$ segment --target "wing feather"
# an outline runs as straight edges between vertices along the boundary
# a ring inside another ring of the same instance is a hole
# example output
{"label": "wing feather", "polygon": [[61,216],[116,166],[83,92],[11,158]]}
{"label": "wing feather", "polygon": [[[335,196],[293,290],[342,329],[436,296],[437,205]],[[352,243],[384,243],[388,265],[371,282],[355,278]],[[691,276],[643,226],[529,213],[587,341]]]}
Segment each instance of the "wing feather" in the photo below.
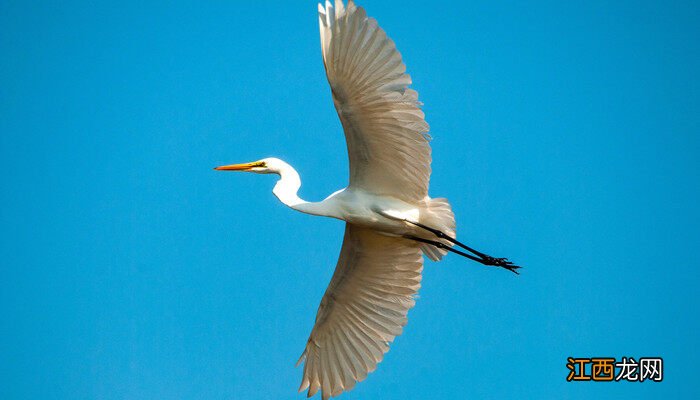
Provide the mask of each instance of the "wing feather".
{"label": "wing feather", "polygon": [[300,391],[309,388],[308,395],[312,396],[320,389],[323,398],[337,395],[353,387],[355,383],[364,380],[383,358],[394,338],[402,333],[408,311],[415,303],[414,298],[420,286],[422,267],[422,255],[418,244],[406,239],[386,236],[369,229],[346,224],[345,236],[336,269],[319,307],[315,323],[304,351],[300,359],[305,361]]}
{"label": "wing feather", "polygon": [[336,1],[334,6],[328,1],[325,8],[319,6],[319,21],[323,59],[335,106],[345,132],[350,164],[350,187],[359,188],[371,193],[390,196],[406,201],[421,201],[427,196],[431,167],[431,151],[428,141],[429,127],[420,108],[417,92],[407,87],[412,83],[401,56],[393,42],[372,18],[368,18],[363,8],[357,7],[351,0],[345,8],[342,1]]}

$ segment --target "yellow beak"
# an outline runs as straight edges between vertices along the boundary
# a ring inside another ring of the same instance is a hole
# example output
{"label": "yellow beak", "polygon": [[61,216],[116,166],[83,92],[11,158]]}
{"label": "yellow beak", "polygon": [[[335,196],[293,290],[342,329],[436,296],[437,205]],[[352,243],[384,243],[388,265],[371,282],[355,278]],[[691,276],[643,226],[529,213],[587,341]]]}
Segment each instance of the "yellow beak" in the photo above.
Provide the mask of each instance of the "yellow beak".
{"label": "yellow beak", "polygon": [[263,165],[263,163],[259,162],[251,162],[249,163],[235,164],[216,167],[215,170],[224,171],[247,171],[255,167],[259,167]]}

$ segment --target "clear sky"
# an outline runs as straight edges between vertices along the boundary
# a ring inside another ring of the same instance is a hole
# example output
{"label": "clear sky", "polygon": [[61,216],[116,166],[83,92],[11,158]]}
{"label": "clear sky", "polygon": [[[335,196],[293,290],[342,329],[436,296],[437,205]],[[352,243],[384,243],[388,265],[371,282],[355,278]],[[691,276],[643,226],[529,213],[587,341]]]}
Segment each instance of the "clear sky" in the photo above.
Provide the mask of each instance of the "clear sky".
{"label": "clear sky", "polygon": [[[274,177],[214,172],[212,166],[275,156],[294,164],[303,178],[302,196],[316,201],[347,184],[346,148],[322,68],[315,1],[276,2],[60,2],[2,1],[0,7],[0,168],[2,174],[0,259],[0,399],[294,399],[302,371],[293,367],[311,330],[317,307],[334,268],[343,233],[343,222],[299,214],[285,208],[270,194]],[[431,194],[451,199],[462,240],[493,255],[509,257],[526,267],[520,277],[451,256],[440,263],[426,262],[423,285],[407,326],[376,371],[342,399],[515,398],[697,398],[700,214],[700,5],[691,1],[382,2],[360,1],[397,43],[421,97],[434,140]],[[566,382],[566,357],[662,356],[666,363],[663,383]]]}

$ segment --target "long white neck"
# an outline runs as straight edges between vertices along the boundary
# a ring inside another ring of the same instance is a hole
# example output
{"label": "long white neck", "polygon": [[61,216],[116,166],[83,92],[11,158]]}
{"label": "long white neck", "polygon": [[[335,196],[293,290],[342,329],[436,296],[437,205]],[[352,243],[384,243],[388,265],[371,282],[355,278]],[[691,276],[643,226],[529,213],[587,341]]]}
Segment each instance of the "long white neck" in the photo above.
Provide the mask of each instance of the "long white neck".
{"label": "long white neck", "polygon": [[301,180],[299,175],[295,169],[286,163],[281,163],[275,172],[279,174],[280,178],[274,187],[273,192],[278,199],[284,204],[293,209],[308,214],[324,216],[332,216],[327,206],[324,202],[308,202],[300,198],[297,193],[301,186]]}

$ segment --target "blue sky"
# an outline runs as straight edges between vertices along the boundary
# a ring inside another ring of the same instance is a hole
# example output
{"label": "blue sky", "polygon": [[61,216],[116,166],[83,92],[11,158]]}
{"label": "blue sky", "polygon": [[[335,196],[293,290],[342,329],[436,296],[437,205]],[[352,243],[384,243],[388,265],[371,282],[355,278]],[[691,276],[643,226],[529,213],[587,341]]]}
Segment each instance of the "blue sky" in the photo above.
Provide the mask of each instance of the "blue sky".
{"label": "blue sky", "polygon": [[[322,69],[315,2],[124,3],[3,1],[0,5],[0,163],[4,183],[1,193],[0,397],[7,399],[293,399],[302,370],[293,368],[312,326],[318,304],[333,271],[343,234],[342,222],[293,213],[272,196],[273,177],[214,173],[212,166],[275,156],[294,164],[303,178],[302,196],[315,201],[347,184],[346,146]],[[419,92],[434,136],[431,194],[450,198],[457,217],[462,240],[493,255],[509,257],[527,267],[519,277],[450,256],[441,263],[426,262],[423,286],[407,326],[375,373],[342,398],[424,399],[429,398],[692,398],[700,393],[696,377],[700,226],[700,83],[700,7],[692,1],[480,2],[372,2],[360,2],[398,44]],[[664,356],[666,374],[662,383],[566,383],[566,356]]]}

